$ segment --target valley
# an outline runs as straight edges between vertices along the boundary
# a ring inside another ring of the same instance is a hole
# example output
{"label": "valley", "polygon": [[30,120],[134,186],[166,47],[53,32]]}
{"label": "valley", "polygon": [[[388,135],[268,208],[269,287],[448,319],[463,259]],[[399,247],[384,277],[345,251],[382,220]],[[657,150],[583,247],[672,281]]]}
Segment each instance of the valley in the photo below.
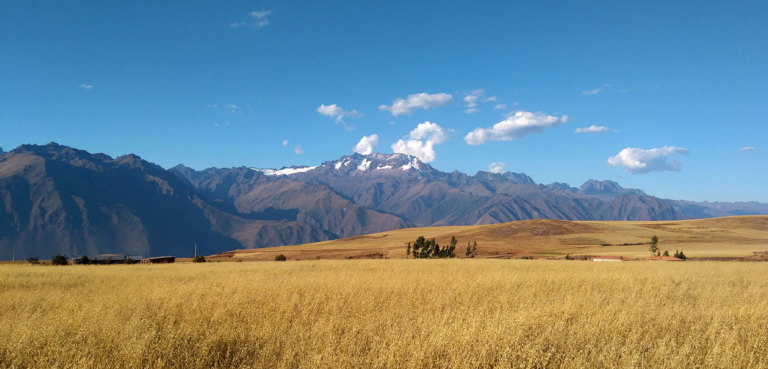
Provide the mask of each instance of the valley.
{"label": "valley", "polygon": [[236,250],[211,256],[210,261],[225,261],[273,260],[276,255],[284,255],[290,260],[383,258],[406,259],[406,246],[420,236],[435,238],[439,245],[447,245],[452,237],[458,238],[457,258],[465,257],[466,242],[478,243],[477,258],[504,258],[565,259],[566,255],[574,257],[605,256],[619,256],[641,260],[650,256],[648,249],[651,237],[657,235],[661,252],[683,250],[691,260],[754,260],[759,261],[768,259],[768,216],[740,216],[722,218],[658,222],[625,221],[583,222],[552,220],[527,220],[491,225],[412,228],[309,244],[249,250]]}

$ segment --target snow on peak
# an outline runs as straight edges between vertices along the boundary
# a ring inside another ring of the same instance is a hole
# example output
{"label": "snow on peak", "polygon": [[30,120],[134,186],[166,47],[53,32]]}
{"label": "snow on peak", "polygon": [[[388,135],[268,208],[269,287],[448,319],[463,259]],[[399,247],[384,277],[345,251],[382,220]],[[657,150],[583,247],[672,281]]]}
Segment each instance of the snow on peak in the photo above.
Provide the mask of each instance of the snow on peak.
{"label": "snow on peak", "polygon": [[422,162],[417,158],[404,154],[397,153],[391,154],[372,153],[367,155],[355,154],[343,157],[337,161],[330,162],[326,165],[332,166],[337,170],[347,171],[352,170],[367,172],[374,170],[388,170],[396,168],[401,168],[405,170],[413,168],[420,170],[427,169],[427,165]]}
{"label": "snow on peak", "polygon": [[281,176],[295,174],[299,173],[303,173],[317,168],[316,166],[297,166],[299,167],[293,166],[295,167],[291,167],[283,168],[278,170],[270,168],[265,169],[251,168],[252,170],[260,172],[268,176]]}
{"label": "snow on peak", "polygon": [[414,157],[412,157],[410,162],[409,162],[401,167],[403,171],[404,170],[415,169],[421,171],[421,167],[423,164],[418,158]]}
{"label": "snow on peak", "polygon": [[363,159],[362,163],[357,167],[357,169],[362,171],[366,171],[369,169],[371,162],[371,161],[367,159]]}

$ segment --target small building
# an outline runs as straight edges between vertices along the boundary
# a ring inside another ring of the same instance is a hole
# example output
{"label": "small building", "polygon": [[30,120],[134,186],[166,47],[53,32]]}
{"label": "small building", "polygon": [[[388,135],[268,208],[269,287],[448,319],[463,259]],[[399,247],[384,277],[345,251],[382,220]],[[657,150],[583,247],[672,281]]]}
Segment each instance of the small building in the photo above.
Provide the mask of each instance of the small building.
{"label": "small building", "polygon": [[683,261],[682,259],[670,256],[656,256],[654,257],[648,258],[645,260],[652,261]]}
{"label": "small building", "polygon": [[121,264],[125,263],[126,259],[127,259],[125,255],[121,254],[103,254],[94,257],[91,261],[91,264]]}
{"label": "small building", "polygon": [[597,256],[592,258],[593,261],[598,262],[616,262],[627,261],[630,259],[620,256]]}
{"label": "small building", "polygon": [[154,257],[142,259],[141,262],[143,264],[162,264],[175,263],[175,259],[177,259],[173,256],[160,256],[158,257]]}

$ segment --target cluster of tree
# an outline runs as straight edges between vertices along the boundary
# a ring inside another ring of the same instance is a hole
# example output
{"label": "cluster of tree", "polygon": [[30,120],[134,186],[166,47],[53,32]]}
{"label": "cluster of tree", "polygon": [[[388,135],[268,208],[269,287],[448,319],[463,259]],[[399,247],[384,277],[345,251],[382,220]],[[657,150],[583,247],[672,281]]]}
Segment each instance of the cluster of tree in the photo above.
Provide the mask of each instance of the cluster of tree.
{"label": "cluster of tree", "polygon": [[[654,235],[651,240],[650,245],[650,251],[652,252],[653,256],[657,256],[661,255],[659,251],[658,244],[658,240],[657,236]],[[677,249],[673,255],[673,257],[684,260],[688,259],[687,258],[683,251],[677,251]],[[663,256],[670,256],[668,251],[664,250]]]}
{"label": "cluster of tree", "polygon": [[407,250],[407,255],[412,255],[413,258],[454,258],[456,246],[458,242],[455,237],[452,237],[449,246],[442,247],[436,242],[434,238],[430,240],[425,239],[423,236],[419,236],[414,244],[408,243]]}
{"label": "cluster of tree", "polygon": [[205,257],[200,255],[196,256],[195,256],[192,261],[195,263],[205,263],[206,261]]}
{"label": "cluster of tree", "polygon": [[[53,256],[51,260],[51,265],[68,265],[68,263],[66,255],[56,254],[58,255]],[[28,263],[33,265],[37,265],[42,264],[39,259],[39,257],[34,256],[30,256],[27,260]]]}
{"label": "cluster of tree", "polygon": [[66,255],[56,254],[58,255],[53,256],[51,262],[52,265],[68,265],[68,263]]}
{"label": "cluster of tree", "polygon": [[[287,259],[285,255],[281,254],[280,254],[276,256],[275,257],[274,261],[286,261]],[[240,260],[239,260],[237,261],[242,261]]]}

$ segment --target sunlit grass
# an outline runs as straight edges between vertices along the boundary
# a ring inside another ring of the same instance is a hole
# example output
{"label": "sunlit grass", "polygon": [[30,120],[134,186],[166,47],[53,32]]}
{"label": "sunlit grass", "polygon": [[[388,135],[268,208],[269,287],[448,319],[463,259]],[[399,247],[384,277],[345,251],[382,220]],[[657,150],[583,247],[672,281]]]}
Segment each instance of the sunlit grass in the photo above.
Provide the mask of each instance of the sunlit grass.
{"label": "sunlit grass", "polygon": [[325,261],[200,264],[153,266],[0,266],[0,367],[176,367],[470,367],[768,367],[768,263],[600,263],[581,261],[442,260]]}

